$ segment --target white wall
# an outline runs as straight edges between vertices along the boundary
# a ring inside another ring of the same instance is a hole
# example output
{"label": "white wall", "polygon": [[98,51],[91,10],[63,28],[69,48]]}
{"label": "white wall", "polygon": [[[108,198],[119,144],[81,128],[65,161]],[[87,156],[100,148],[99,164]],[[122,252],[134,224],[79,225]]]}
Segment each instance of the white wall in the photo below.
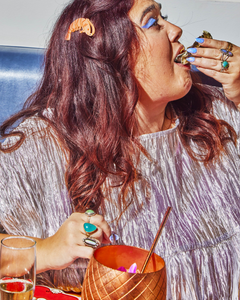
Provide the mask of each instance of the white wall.
{"label": "white wall", "polygon": [[[230,41],[240,46],[240,35],[239,31],[240,27],[240,0],[231,0],[234,2],[220,0],[216,1],[200,0],[159,0],[163,6],[163,14],[169,15],[169,21],[174,23],[182,27],[184,31],[181,41],[187,46],[191,45],[196,37],[202,33],[202,30],[206,30],[212,33],[213,37],[217,39],[221,39]],[[51,31],[52,26],[61,10],[69,2],[66,0],[0,0],[0,45],[13,45],[35,47],[45,47],[46,43]]]}
{"label": "white wall", "polygon": [[209,31],[215,39],[229,41],[240,46],[240,0],[234,0],[230,1],[218,0],[213,1],[205,0],[160,0],[157,2],[161,2],[163,7],[162,12],[168,15],[168,20],[173,23],[181,27],[183,31],[182,41],[185,46],[189,46],[193,44],[195,38],[202,34],[203,29]]}
{"label": "white wall", "polygon": [[0,0],[0,45],[11,45],[35,47],[45,47],[46,41],[50,35],[51,29],[57,17],[63,8],[69,1],[65,0]]}

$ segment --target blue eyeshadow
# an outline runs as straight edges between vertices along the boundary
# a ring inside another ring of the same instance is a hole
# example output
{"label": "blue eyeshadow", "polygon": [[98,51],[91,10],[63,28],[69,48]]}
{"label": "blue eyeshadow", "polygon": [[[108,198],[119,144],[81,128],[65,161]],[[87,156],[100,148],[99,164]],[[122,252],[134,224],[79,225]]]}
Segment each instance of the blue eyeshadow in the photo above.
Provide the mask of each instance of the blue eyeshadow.
{"label": "blue eyeshadow", "polygon": [[146,25],[145,25],[141,27],[147,29],[150,28],[156,21],[156,19],[152,18],[150,18]]}

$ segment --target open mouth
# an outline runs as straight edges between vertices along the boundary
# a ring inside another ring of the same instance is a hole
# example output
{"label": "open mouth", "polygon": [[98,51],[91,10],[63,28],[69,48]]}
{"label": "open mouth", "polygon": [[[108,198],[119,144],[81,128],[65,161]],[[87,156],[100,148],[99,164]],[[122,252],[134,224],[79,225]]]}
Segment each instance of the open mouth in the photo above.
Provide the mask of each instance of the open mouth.
{"label": "open mouth", "polygon": [[183,64],[184,65],[188,65],[190,64],[186,59],[192,55],[186,50],[185,51],[185,47],[183,47],[180,52],[180,54],[178,54],[174,61],[174,62]]}

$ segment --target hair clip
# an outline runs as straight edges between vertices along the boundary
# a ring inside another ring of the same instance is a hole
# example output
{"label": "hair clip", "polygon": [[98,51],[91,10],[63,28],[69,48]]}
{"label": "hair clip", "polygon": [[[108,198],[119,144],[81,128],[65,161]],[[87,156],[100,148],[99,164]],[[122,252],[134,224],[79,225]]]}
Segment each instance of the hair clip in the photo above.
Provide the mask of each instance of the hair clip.
{"label": "hair clip", "polygon": [[65,40],[70,40],[71,38],[71,33],[72,33],[79,30],[80,33],[85,33],[89,36],[93,36],[95,32],[95,28],[94,26],[88,18],[80,18],[78,19],[77,19],[73,22],[71,24],[68,30],[67,34],[65,38]]}

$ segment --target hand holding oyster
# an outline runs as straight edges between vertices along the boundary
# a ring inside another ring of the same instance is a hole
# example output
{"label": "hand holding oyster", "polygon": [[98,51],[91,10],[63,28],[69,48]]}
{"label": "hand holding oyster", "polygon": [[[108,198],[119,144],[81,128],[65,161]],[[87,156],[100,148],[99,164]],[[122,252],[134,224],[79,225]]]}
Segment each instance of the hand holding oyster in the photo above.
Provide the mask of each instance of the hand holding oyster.
{"label": "hand holding oyster", "polygon": [[[191,56],[191,52],[190,54],[187,50],[184,49],[186,48],[183,48],[180,54],[176,57],[175,62],[180,63],[184,64],[182,65],[191,64],[185,59]],[[214,38],[212,36],[209,32],[205,31],[203,31],[203,34],[198,38],[206,38],[210,39]],[[199,43],[195,41],[192,46],[190,46],[186,49],[191,48],[197,48],[202,46]]]}

